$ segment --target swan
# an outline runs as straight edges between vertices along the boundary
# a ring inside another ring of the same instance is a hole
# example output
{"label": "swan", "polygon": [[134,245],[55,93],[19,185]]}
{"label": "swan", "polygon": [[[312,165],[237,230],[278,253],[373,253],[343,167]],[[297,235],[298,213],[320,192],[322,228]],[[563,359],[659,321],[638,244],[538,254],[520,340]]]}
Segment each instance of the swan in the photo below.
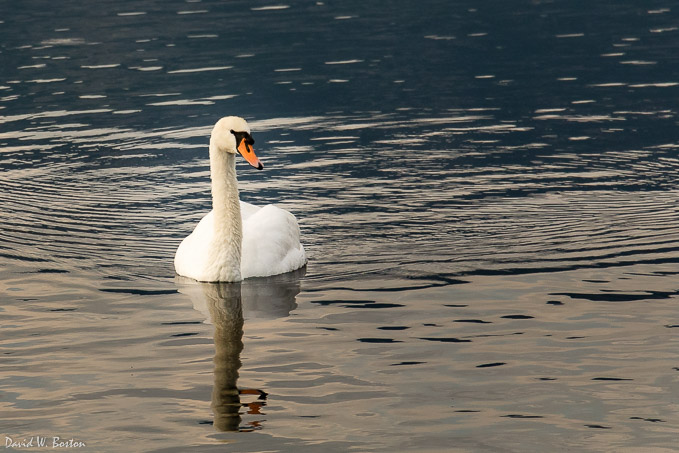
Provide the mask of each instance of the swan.
{"label": "swan", "polygon": [[236,152],[240,153],[250,165],[260,170],[264,168],[254,151],[250,129],[246,121],[240,117],[230,116],[219,119],[212,130],[209,145],[212,199],[213,209],[199,221],[193,232],[181,242],[175,254],[174,265],[177,274],[203,282],[236,282],[246,278],[270,276],[289,272],[303,267],[307,261],[304,248],[300,241],[300,234],[297,219],[289,212],[272,205],[260,207],[240,201],[236,173]]}

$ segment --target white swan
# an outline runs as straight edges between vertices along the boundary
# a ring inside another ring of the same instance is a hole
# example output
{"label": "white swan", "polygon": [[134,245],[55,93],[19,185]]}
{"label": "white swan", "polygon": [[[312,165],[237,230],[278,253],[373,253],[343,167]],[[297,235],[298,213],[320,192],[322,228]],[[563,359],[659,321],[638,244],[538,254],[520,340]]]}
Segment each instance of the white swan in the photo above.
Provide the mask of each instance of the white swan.
{"label": "white swan", "polygon": [[289,212],[271,205],[260,208],[239,200],[235,163],[237,151],[253,166],[261,170],[263,166],[255,154],[249,126],[244,119],[232,116],[220,119],[212,130],[209,147],[213,208],[198,224],[192,233],[182,241],[177,250],[174,263],[177,274],[205,282],[235,282],[246,278],[268,276],[289,272],[303,267],[307,261],[304,249],[300,242],[299,226],[295,217]]}

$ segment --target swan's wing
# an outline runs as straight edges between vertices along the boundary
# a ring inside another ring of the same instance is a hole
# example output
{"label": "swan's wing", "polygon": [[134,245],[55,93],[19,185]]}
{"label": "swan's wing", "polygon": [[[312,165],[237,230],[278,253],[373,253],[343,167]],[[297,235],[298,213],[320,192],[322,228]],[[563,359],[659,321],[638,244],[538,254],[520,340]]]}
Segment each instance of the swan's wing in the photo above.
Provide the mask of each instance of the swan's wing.
{"label": "swan's wing", "polygon": [[306,257],[304,249],[300,242],[300,235],[299,228],[296,218],[289,212],[271,205],[267,205],[253,213],[243,222],[243,237],[241,263],[241,273],[243,278],[275,275],[292,271],[298,269],[306,264]]}
{"label": "swan's wing", "polygon": [[[306,263],[306,257],[304,249],[300,242],[299,226],[296,219],[291,213],[271,205],[261,208],[241,201],[241,214],[243,222],[243,235],[241,261],[241,278],[276,275],[289,272],[303,267]],[[214,216],[211,210],[198,224],[192,233],[182,241],[176,253],[174,263],[177,274],[198,280],[202,278],[210,251],[210,247],[214,233]]]}
{"label": "swan's wing", "polygon": [[241,216],[243,224],[247,221],[246,220],[254,214],[263,209],[259,207],[246,202],[240,201]]}
{"label": "swan's wing", "polygon": [[212,241],[213,231],[213,211],[210,211],[207,215],[202,218],[192,233],[183,240],[177,250],[174,261],[176,274],[200,280],[199,279],[205,265],[205,259],[208,255],[209,251],[209,246]]}

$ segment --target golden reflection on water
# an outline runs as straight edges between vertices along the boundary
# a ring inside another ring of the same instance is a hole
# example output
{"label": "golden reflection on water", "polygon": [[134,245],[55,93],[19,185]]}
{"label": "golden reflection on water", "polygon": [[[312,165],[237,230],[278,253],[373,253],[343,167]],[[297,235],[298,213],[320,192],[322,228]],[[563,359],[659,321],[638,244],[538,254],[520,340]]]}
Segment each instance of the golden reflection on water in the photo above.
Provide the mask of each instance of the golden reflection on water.
{"label": "golden reflection on water", "polygon": [[[300,444],[334,443],[331,452],[350,449],[406,451],[428,445],[431,451],[483,451],[484,446],[508,445],[522,451],[535,451],[555,438],[564,445],[561,451],[605,451],[626,445],[667,444],[676,436],[676,406],[665,397],[674,393],[678,363],[674,337],[678,322],[673,265],[524,275],[475,277],[471,283],[434,288],[391,291],[351,288],[335,288],[305,280],[303,293],[299,279],[257,279],[234,285],[171,281],[144,288],[140,282],[106,282],[99,291],[73,275],[22,274],[2,287],[12,300],[4,306],[3,372],[0,385],[6,396],[0,407],[11,415],[7,435],[65,434],[87,442],[97,451],[112,451],[121,436],[136,436],[144,449],[163,447],[186,451],[179,446],[238,442],[237,451],[276,450],[282,437]],[[624,302],[639,295],[640,301]]]}

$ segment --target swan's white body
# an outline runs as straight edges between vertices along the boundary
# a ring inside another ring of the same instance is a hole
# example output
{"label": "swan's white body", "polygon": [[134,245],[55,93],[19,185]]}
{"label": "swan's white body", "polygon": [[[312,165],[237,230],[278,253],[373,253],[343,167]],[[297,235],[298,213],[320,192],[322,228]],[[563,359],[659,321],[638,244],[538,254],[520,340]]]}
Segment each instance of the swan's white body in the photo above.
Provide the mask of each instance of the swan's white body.
{"label": "swan's white body", "polygon": [[[205,282],[235,282],[246,278],[269,276],[289,272],[303,267],[306,263],[305,251],[300,242],[299,228],[296,218],[289,212],[271,205],[260,208],[240,201],[238,192],[235,165],[237,147],[235,134],[244,134],[249,137],[249,128],[243,119],[236,117],[226,117],[217,122],[212,132],[210,143],[210,161],[212,185],[213,210],[202,219],[191,234],[183,240],[176,252],[174,263],[177,274]],[[254,151],[249,147],[250,155],[243,155],[253,166],[261,168],[259,161],[254,155]],[[241,152],[242,143],[237,149]]]}

